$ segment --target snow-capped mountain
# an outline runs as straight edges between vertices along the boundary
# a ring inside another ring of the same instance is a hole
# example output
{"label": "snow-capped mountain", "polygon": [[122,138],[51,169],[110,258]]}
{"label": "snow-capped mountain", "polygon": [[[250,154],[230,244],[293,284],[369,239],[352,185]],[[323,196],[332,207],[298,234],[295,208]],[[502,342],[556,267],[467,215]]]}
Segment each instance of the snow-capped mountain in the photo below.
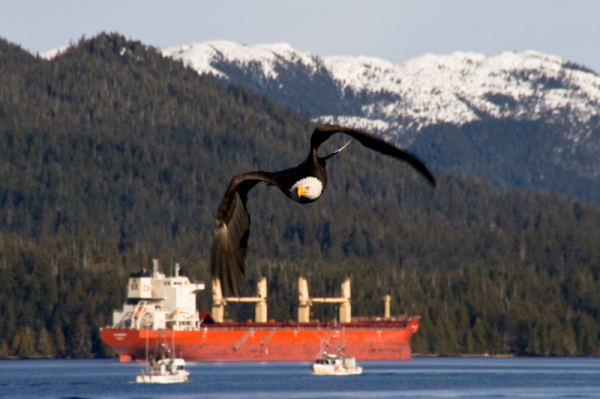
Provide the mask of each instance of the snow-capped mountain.
{"label": "snow-capped mountain", "polygon": [[201,74],[211,74],[224,82],[237,83],[264,94],[285,105],[321,121],[365,129],[413,151],[436,170],[451,169],[482,177],[498,187],[530,187],[563,193],[600,204],[600,76],[591,70],[556,56],[530,51],[518,53],[508,51],[491,57],[480,54],[455,52],[449,55],[425,55],[397,65],[375,57],[321,57],[295,50],[287,44],[259,45],[249,46],[223,41],[193,44],[163,49],[163,54],[181,60]]}
{"label": "snow-capped mountain", "polygon": [[[507,52],[490,57],[480,54],[459,52],[440,56],[428,54],[401,64],[394,64],[378,58],[358,57],[320,57],[298,51],[286,44],[246,46],[224,41],[216,41],[166,48],[162,53],[182,60],[202,74],[206,72],[222,79],[240,82],[280,100],[284,97],[285,103],[324,121],[355,126],[378,132],[390,139],[409,145],[422,128],[433,124],[446,123],[459,125],[488,118],[523,120],[570,121],[582,126],[597,126],[600,113],[600,76],[590,70],[557,57],[533,51],[519,53]],[[303,108],[296,105],[302,103],[298,96],[320,97],[335,98],[339,105]],[[591,130],[583,128],[566,133],[568,139],[574,142],[584,141]],[[297,86],[305,86],[303,90],[297,90]],[[297,96],[285,92],[298,92]],[[305,87],[308,82],[313,88]]]}

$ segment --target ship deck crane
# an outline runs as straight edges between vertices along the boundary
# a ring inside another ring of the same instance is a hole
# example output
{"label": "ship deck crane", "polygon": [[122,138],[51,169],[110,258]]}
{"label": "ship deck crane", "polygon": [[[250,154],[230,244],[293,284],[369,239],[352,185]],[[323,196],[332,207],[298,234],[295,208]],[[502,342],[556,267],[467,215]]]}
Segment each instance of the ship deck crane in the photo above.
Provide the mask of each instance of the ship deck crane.
{"label": "ship deck crane", "polygon": [[348,277],[341,283],[341,289],[342,293],[341,297],[335,298],[310,298],[308,292],[308,287],[306,279],[302,277],[299,277],[298,282],[299,295],[298,318],[298,322],[302,323],[306,323],[310,321],[310,308],[313,303],[339,303],[339,323],[351,323],[351,306],[350,301],[351,297],[350,280]]}
{"label": "ship deck crane", "polygon": [[260,323],[267,322],[267,306],[266,302],[267,294],[267,290],[266,277],[262,277],[257,284],[258,297],[222,297],[221,284],[220,280],[217,278],[212,278],[213,298],[213,302],[211,314],[216,323],[221,323],[224,321],[224,307],[229,302],[255,302],[255,322]]}

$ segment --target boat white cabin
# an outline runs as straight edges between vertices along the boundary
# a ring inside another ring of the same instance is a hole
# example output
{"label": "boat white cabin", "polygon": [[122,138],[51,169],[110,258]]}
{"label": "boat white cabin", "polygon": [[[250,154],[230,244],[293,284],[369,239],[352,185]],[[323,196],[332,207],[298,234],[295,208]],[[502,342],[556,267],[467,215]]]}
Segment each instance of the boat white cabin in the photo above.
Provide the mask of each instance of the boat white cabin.
{"label": "boat white cabin", "polygon": [[314,374],[327,375],[335,375],[339,376],[348,375],[358,375],[362,374],[362,367],[358,366],[354,357],[340,356],[324,352],[322,357],[316,359],[312,366]]}

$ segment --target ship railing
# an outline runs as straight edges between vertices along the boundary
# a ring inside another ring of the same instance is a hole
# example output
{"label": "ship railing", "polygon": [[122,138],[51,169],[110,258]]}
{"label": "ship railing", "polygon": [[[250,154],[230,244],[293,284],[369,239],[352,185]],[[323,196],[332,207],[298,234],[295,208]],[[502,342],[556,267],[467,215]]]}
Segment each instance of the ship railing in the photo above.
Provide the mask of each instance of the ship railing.
{"label": "ship railing", "polygon": [[402,321],[371,322],[353,322],[349,323],[319,322],[300,323],[292,322],[269,322],[265,323],[245,322],[228,322],[211,324],[203,323],[202,325],[203,329],[220,330],[238,330],[251,328],[255,330],[267,330],[275,328],[283,330],[311,330],[316,328],[321,329],[339,329],[343,328],[347,330],[375,329],[384,331],[391,330],[396,330],[405,328],[410,323],[404,320]]}

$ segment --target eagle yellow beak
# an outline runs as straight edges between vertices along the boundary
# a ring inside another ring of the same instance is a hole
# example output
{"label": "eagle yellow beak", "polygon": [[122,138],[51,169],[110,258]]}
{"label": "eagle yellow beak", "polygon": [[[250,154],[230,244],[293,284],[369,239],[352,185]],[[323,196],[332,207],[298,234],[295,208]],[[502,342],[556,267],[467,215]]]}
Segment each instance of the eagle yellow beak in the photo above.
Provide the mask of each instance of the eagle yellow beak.
{"label": "eagle yellow beak", "polygon": [[304,188],[305,187],[299,186],[297,190],[297,194],[299,198],[305,196],[307,193],[308,195],[309,190]]}

